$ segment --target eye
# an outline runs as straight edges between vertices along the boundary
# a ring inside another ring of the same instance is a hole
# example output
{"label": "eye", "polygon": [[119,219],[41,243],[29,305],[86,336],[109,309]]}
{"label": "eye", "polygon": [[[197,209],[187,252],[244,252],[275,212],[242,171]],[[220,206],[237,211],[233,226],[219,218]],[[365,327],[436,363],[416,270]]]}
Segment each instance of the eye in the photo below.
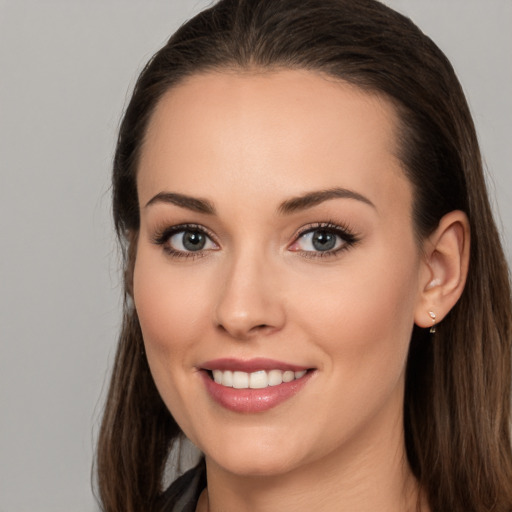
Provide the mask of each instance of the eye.
{"label": "eye", "polygon": [[213,248],[214,244],[205,233],[197,230],[184,230],[176,233],[170,237],[168,243],[174,249],[183,252],[192,251],[190,252]]}
{"label": "eye", "polygon": [[288,249],[295,252],[310,253],[310,256],[324,256],[337,254],[341,250],[347,249],[353,245],[358,239],[346,229],[329,223],[310,228],[300,233],[295,242]]}
{"label": "eye", "polygon": [[168,228],[154,237],[154,243],[158,245],[162,245],[168,254],[175,257],[183,257],[198,256],[206,251],[218,249],[218,245],[214,242],[209,234],[201,226],[185,226],[181,225]]}

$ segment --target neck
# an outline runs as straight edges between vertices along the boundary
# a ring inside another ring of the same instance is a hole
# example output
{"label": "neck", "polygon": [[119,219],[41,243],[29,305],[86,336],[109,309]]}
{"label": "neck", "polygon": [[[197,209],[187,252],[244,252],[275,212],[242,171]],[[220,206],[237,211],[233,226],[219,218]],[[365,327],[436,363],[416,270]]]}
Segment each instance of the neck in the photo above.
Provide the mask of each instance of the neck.
{"label": "neck", "polygon": [[[206,457],[208,488],[198,507],[198,511],[219,512],[309,512],[313,510],[344,512],[411,512],[416,511],[419,498],[418,484],[411,472],[406,458],[401,415],[393,428],[383,432],[365,432],[338,450],[282,474],[262,475],[255,476],[234,474],[216,465],[214,461]],[[420,510],[429,510],[424,503]]]}

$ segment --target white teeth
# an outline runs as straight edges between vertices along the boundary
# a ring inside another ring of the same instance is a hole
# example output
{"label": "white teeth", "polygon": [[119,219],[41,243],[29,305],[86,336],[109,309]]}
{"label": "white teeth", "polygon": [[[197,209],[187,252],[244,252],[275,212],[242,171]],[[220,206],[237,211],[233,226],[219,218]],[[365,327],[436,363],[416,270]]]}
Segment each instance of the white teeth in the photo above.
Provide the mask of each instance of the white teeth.
{"label": "white teeth", "polygon": [[260,389],[268,387],[268,377],[266,371],[260,371],[254,372],[249,375],[249,387],[252,389]]}
{"label": "white teeth", "polygon": [[221,384],[227,387],[233,387],[233,373],[230,371],[224,371],[226,372],[221,372],[222,374],[222,380]]}
{"label": "white teeth", "polygon": [[271,386],[275,386],[301,378],[308,372],[305,370],[294,372],[289,370],[285,371],[276,369],[268,371],[262,370],[250,373],[239,371],[224,371],[216,369],[212,371],[213,375],[213,380],[218,384],[228,387],[232,387],[238,389],[262,389]]}
{"label": "white teeth", "polygon": [[294,380],[295,379],[295,375],[293,371],[285,371],[283,374],[283,382],[290,382]]}
{"label": "white teeth", "polygon": [[245,389],[249,387],[249,374],[245,372],[238,371],[234,371],[236,372],[233,372],[233,380],[232,382],[233,388],[240,389]]}
{"label": "white teeth", "polygon": [[270,386],[274,386],[279,385],[282,383],[283,379],[282,380],[283,372],[280,370],[270,370],[268,373],[268,382]]}

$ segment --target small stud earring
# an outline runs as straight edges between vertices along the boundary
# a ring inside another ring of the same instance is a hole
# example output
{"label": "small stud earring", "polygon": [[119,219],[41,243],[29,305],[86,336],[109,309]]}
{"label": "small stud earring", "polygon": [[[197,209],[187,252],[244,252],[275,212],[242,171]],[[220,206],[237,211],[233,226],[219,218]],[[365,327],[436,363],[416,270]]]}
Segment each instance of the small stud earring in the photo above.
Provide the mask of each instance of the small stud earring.
{"label": "small stud earring", "polygon": [[433,311],[429,311],[429,315],[432,320],[433,324],[430,329],[430,333],[434,334],[436,331],[436,315]]}

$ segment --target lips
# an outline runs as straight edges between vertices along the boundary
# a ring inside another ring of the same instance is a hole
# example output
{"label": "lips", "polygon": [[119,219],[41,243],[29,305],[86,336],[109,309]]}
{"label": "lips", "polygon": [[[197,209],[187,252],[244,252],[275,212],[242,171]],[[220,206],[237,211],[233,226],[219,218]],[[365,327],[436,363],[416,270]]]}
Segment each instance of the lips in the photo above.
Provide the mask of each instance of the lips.
{"label": "lips", "polygon": [[274,369],[278,369],[284,371],[298,371],[307,370],[308,366],[302,366],[266,358],[255,358],[248,360],[241,360],[233,358],[223,358],[205,362],[201,364],[201,368],[212,371],[216,369],[221,370],[226,370],[247,372],[249,373],[261,370],[269,371]]}
{"label": "lips", "polygon": [[260,412],[273,408],[297,394],[306,384],[314,372],[314,369],[273,360],[261,358],[252,359],[246,361],[226,358],[209,361],[201,365],[203,381],[209,394],[215,402],[232,411],[245,413]]}

